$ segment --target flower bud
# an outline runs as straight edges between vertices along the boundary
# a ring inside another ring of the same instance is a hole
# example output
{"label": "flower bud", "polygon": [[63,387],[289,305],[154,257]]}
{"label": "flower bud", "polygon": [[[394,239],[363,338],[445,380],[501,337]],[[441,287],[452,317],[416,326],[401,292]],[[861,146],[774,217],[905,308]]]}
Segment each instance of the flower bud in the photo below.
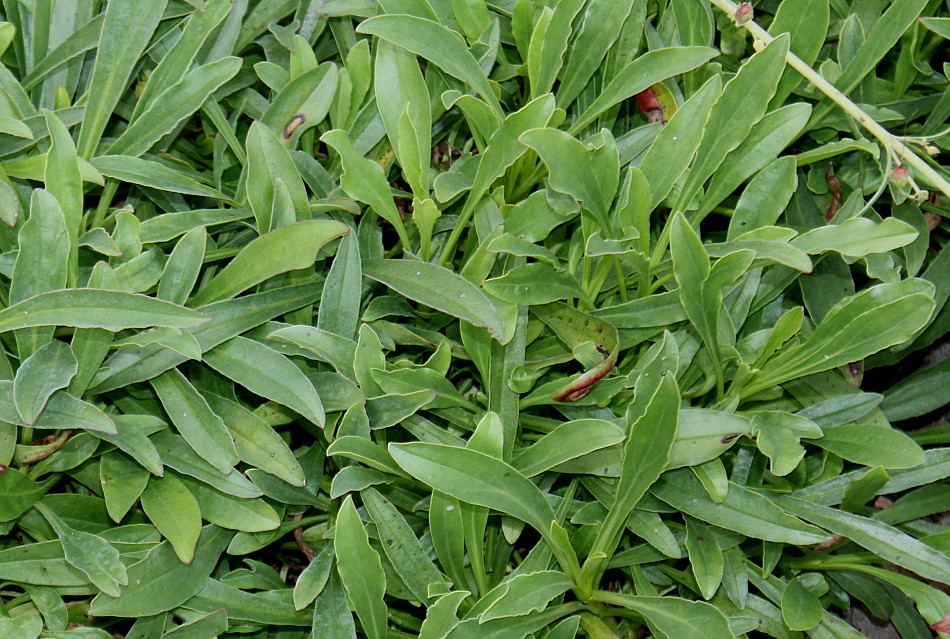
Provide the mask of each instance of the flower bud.
{"label": "flower bud", "polygon": [[741,25],[747,22],[753,18],[753,9],[750,2],[739,2],[735,12],[735,22],[737,25]]}
{"label": "flower bud", "polygon": [[889,179],[892,184],[899,187],[903,187],[909,185],[909,178],[907,169],[903,165],[899,165],[891,171]]}
{"label": "flower bud", "polygon": [[925,149],[929,156],[933,156],[937,155],[941,153],[941,149],[934,145],[926,145]]}

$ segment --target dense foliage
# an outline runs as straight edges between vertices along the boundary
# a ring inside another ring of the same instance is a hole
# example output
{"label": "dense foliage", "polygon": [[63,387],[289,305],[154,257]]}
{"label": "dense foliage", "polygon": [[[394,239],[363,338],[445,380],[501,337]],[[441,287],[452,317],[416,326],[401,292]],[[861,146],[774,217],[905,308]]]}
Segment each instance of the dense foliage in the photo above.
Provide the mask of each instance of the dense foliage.
{"label": "dense foliage", "polygon": [[932,516],[950,509],[950,428],[907,434],[890,423],[925,415],[950,401],[947,362],[898,378],[881,373],[939,341],[950,330],[950,241],[944,221],[950,176],[938,162],[950,113],[949,66],[936,67],[950,31],[945,3],[932,0],[762,0],[753,10],[717,0],[4,0],[0,12],[0,538],[0,639],[523,638],[861,638],[840,614],[859,601],[906,639],[950,633],[950,529]]}

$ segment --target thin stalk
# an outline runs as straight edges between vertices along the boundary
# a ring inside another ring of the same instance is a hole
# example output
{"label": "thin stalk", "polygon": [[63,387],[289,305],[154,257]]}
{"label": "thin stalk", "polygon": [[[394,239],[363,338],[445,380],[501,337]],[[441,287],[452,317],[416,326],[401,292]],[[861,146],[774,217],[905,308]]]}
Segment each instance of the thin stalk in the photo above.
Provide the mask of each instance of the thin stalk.
{"label": "thin stalk", "polygon": [[[889,132],[819,73],[790,51],[786,56],[786,62],[801,75],[855,120],[884,146],[885,150],[896,158],[899,163],[907,163],[913,170],[915,175],[922,178],[942,192],[946,196],[950,197],[950,184],[911,149],[898,138]],[[757,39],[767,44],[774,40],[773,36],[753,20],[749,20],[741,25]],[[729,0],[707,0],[710,4],[714,5],[735,21],[737,5]]]}
{"label": "thin stalk", "polygon": [[110,205],[119,185],[119,181],[110,179],[106,183],[101,195],[98,205],[94,213],[91,221],[86,230],[102,226],[104,222]]}
{"label": "thin stalk", "polygon": [[618,284],[618,290],[620,297],[621,303],[625,303],[629,301],[629,297],[627,289],[625,276],[623,270],[623,266],[619,258],[612,259],[615,276]]}

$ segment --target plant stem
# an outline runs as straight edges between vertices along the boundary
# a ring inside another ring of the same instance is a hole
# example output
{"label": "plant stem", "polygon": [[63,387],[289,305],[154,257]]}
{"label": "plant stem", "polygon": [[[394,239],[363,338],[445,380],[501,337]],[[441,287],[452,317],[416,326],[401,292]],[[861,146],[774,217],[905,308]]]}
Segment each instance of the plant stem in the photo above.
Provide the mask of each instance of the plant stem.
{"label": "plant stem", "polygon": [[119,185],[119,181],[110,179],[106,183],[101,195],[98,205],[88,226],[85,230],[102,226],[105,220],[108,209]]}
{"label": "plant stem", "polygon": [[[913,170],[915,175],[922,178],[950,198],[950,184],[912,150],[878,123],[832,84],[791,51],[786,56],[786,63],[823,93],[849,115],[855,119],[891,153],[902,163],[906,162]],[[752,19],[741,25],[757,39],[767,44],[774,40],[773,36]],[[716,6],[734,20],[737,6],[730,0],[708,0],[709,3]]]}

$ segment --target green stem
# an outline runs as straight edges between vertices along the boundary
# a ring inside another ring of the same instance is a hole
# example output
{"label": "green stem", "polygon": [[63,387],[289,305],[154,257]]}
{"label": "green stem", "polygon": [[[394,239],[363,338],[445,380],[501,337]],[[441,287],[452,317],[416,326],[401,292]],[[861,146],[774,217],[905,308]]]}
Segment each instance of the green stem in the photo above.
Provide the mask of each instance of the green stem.
{"label": "green stem", "polygon": [[[893,154],[899,162],[909,164],[916,175],[924,179],[950,198],[950,184],[911,149],[878,123],[843,93],[795,54],[789,51],[786,56],[786,62],[801,75],[855,120],[884,146],[888,153]],[[773,41],[774,37],[752,19],[740,25],[746,29],[758,40],[767,44]],[[735,20],[737,5],[729,0],[707,0]]]}
{"label": "green stem", "polygon": [[110,179],[106,183],[101,195],[100,200],[89,225],[86,230],[102,226],[104,222],[110,205],[119,185],[119,181]]}
{"label": "green stem", "polygon": [[626,280],[623,271],[623,266],[619,258],[612,259],[615,276],[618,284],[618,289],[620,297],[621,303],[625,303],[629,301],[629,297],[626,285]]}

